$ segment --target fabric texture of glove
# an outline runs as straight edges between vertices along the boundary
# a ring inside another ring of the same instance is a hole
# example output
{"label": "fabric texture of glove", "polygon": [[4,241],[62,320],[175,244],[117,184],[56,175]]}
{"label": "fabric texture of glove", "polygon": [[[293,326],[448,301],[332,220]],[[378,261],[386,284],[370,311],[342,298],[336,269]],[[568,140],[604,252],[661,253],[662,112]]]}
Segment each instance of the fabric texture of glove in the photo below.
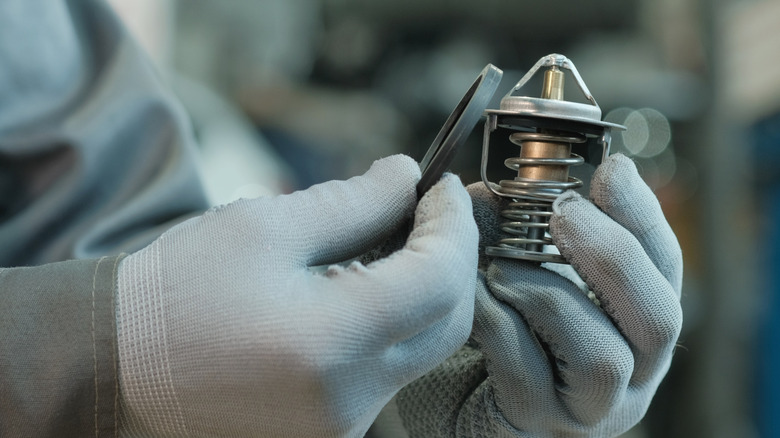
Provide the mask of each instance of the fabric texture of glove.
{"label": "fabric texture of glove", "polygon": [[[408,157],[394,156],[376,162],[366,174],[346,181],[325,183],[287,196],[237,201],[175,226],[146,248],[127,257],[119,264],[117,302],[119,368],[124,436],[295,436],[363,436],[380,410],[401,387],[432,369],[464,344],[471,330],[476,277],[478,234],[469,197],[457,177],[448,174],[416,204],[415,185],[420,176],[417,164]],[[333,265],[321,274],[309,268],[351,259],[376,246],[414,213],[414,227],[404,248],[370,264]]]}
{"label": "fabric texture of glove", "polygon": [[[540,265],[512,260],[481,257],[473,331],[469,344],[427,375],[404,388],[396,398],[403,422],[411,437],[615,437],[632,427],[643,417],[656,390],[669,366],[683,319],[679,302],[682,279],[682,257],[679,245],[651,190],[642,182],[632,161],[621,155],[609,156],[592,177],[591,202],[570,191],[556,199],[550,230],[557,247],[598,300],[596,305],[576,283]],[[480,249],[496,241],[495,231],[500,202],[480,184],[469,186],[481,234]]]}

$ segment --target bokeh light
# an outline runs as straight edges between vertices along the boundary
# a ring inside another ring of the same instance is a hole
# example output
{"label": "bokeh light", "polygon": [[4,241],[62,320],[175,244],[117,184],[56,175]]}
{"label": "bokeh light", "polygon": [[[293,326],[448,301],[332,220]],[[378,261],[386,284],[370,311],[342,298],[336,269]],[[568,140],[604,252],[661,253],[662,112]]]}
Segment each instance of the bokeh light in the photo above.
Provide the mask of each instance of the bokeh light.
{"label": "bokeh light", "polygon": [[623,107],[611,111],[605,116],[605,120],[626,126],[626,131],[616,132],[613,144],[614,149],[627,155],[645,158],[654,157],[662,153],[669,147],[671,140],[671,128],[668,119],[660,112],[654,109],[646,108],[635,110]]}
{"label": "bokeh light", "polygon": [[671,127],[668,118],[658,111],[651,108],[631,109],[624,106],[611,111],[605,116],[605,120],[614,123],[624,125],[627,130],[615,132],[612,144],[612,152],[624,154],[634,159],[642,176],[651,188],[656,189],[666,186],[674,180],[677,170],[677,158],[671,142]]}

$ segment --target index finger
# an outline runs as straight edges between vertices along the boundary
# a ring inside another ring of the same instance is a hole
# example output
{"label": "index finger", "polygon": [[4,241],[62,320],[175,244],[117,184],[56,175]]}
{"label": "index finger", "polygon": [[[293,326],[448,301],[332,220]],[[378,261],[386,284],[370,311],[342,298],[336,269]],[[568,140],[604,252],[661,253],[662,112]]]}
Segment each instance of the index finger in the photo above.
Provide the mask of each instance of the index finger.
{"label": "index finger", "polygon": [[682,314],[677,293],[664,275],[660,272],[635,236],[600,210],[594,205],[572,191],[561,197],[554,205],[555,213],[551,219],[551,233],[558,248],[598,297],[602,306],[629,343],[636,358],[636,378],[649,377],[665,366],[681,330]]}
{"label": "index finger", "polygon": [[594,203],[598,206],[609,216],[635,236],[660,272],[665,276],[679,296],[681,292],[683,267],[682,253],[676,237],[668,223],[657,199],[651,190],[638,174],[635,164],[628,158],[620,154],[616,154],[607,158],[599,167],[594,174],[591,186],[590,195]]}

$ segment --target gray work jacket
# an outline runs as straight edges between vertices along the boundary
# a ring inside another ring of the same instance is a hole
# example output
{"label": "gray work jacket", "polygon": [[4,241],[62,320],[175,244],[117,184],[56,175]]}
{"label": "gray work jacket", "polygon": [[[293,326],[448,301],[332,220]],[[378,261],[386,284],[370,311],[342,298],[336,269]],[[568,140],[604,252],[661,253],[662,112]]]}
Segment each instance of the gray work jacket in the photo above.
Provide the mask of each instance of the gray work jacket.
{"label": "gray work jacket", "polygon": [[161,84],[159,76],[124,32],[108,6],[97,0],[3,0],[0,4],[0,267],[0,395],[0,437],[57,437],[116,436],[118,394],[114,295],[116,268],[122,254],[142,248],[171,225],[208,207],[194,165],[194,144],[185,114]]}

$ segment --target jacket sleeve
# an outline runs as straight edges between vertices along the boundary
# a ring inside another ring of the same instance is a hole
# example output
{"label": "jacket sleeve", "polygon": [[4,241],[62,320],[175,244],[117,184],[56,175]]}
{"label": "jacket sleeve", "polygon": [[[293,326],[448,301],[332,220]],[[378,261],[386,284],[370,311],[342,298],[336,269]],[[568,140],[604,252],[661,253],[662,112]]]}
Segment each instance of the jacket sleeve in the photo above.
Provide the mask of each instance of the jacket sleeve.
{"label": "jacket sleeve", "polygon": [[99,0],[3,0],[0,4],[0,268],[0,317],[0,437],[23,437],[115,436],[118,398],[114,298],[115,270],[122,253],[140,249],[175,223],[208,207],[196,168],[194,141],[184,112],[164,88],[161,79],[123,29],[109,7]]}
{"label": "jacket sleeve", "polygon": [[5,0],[0,3],[0,266],[27,266],[71,259],[93,258],[140,249],[173,224],[208,207],[197,169],[193,135],[184,111],[163,85],[164,81],[123,28],[108,5],[99,0]]}
{"label": "jacket sleeve", "polygon": [[121,255],[99,259],[60,262],[34,267],[0,269],[0,310],[0,418],[0,437],[54,437],[115,436],[117,429],[118,395],[114,298],[115,271]]}

